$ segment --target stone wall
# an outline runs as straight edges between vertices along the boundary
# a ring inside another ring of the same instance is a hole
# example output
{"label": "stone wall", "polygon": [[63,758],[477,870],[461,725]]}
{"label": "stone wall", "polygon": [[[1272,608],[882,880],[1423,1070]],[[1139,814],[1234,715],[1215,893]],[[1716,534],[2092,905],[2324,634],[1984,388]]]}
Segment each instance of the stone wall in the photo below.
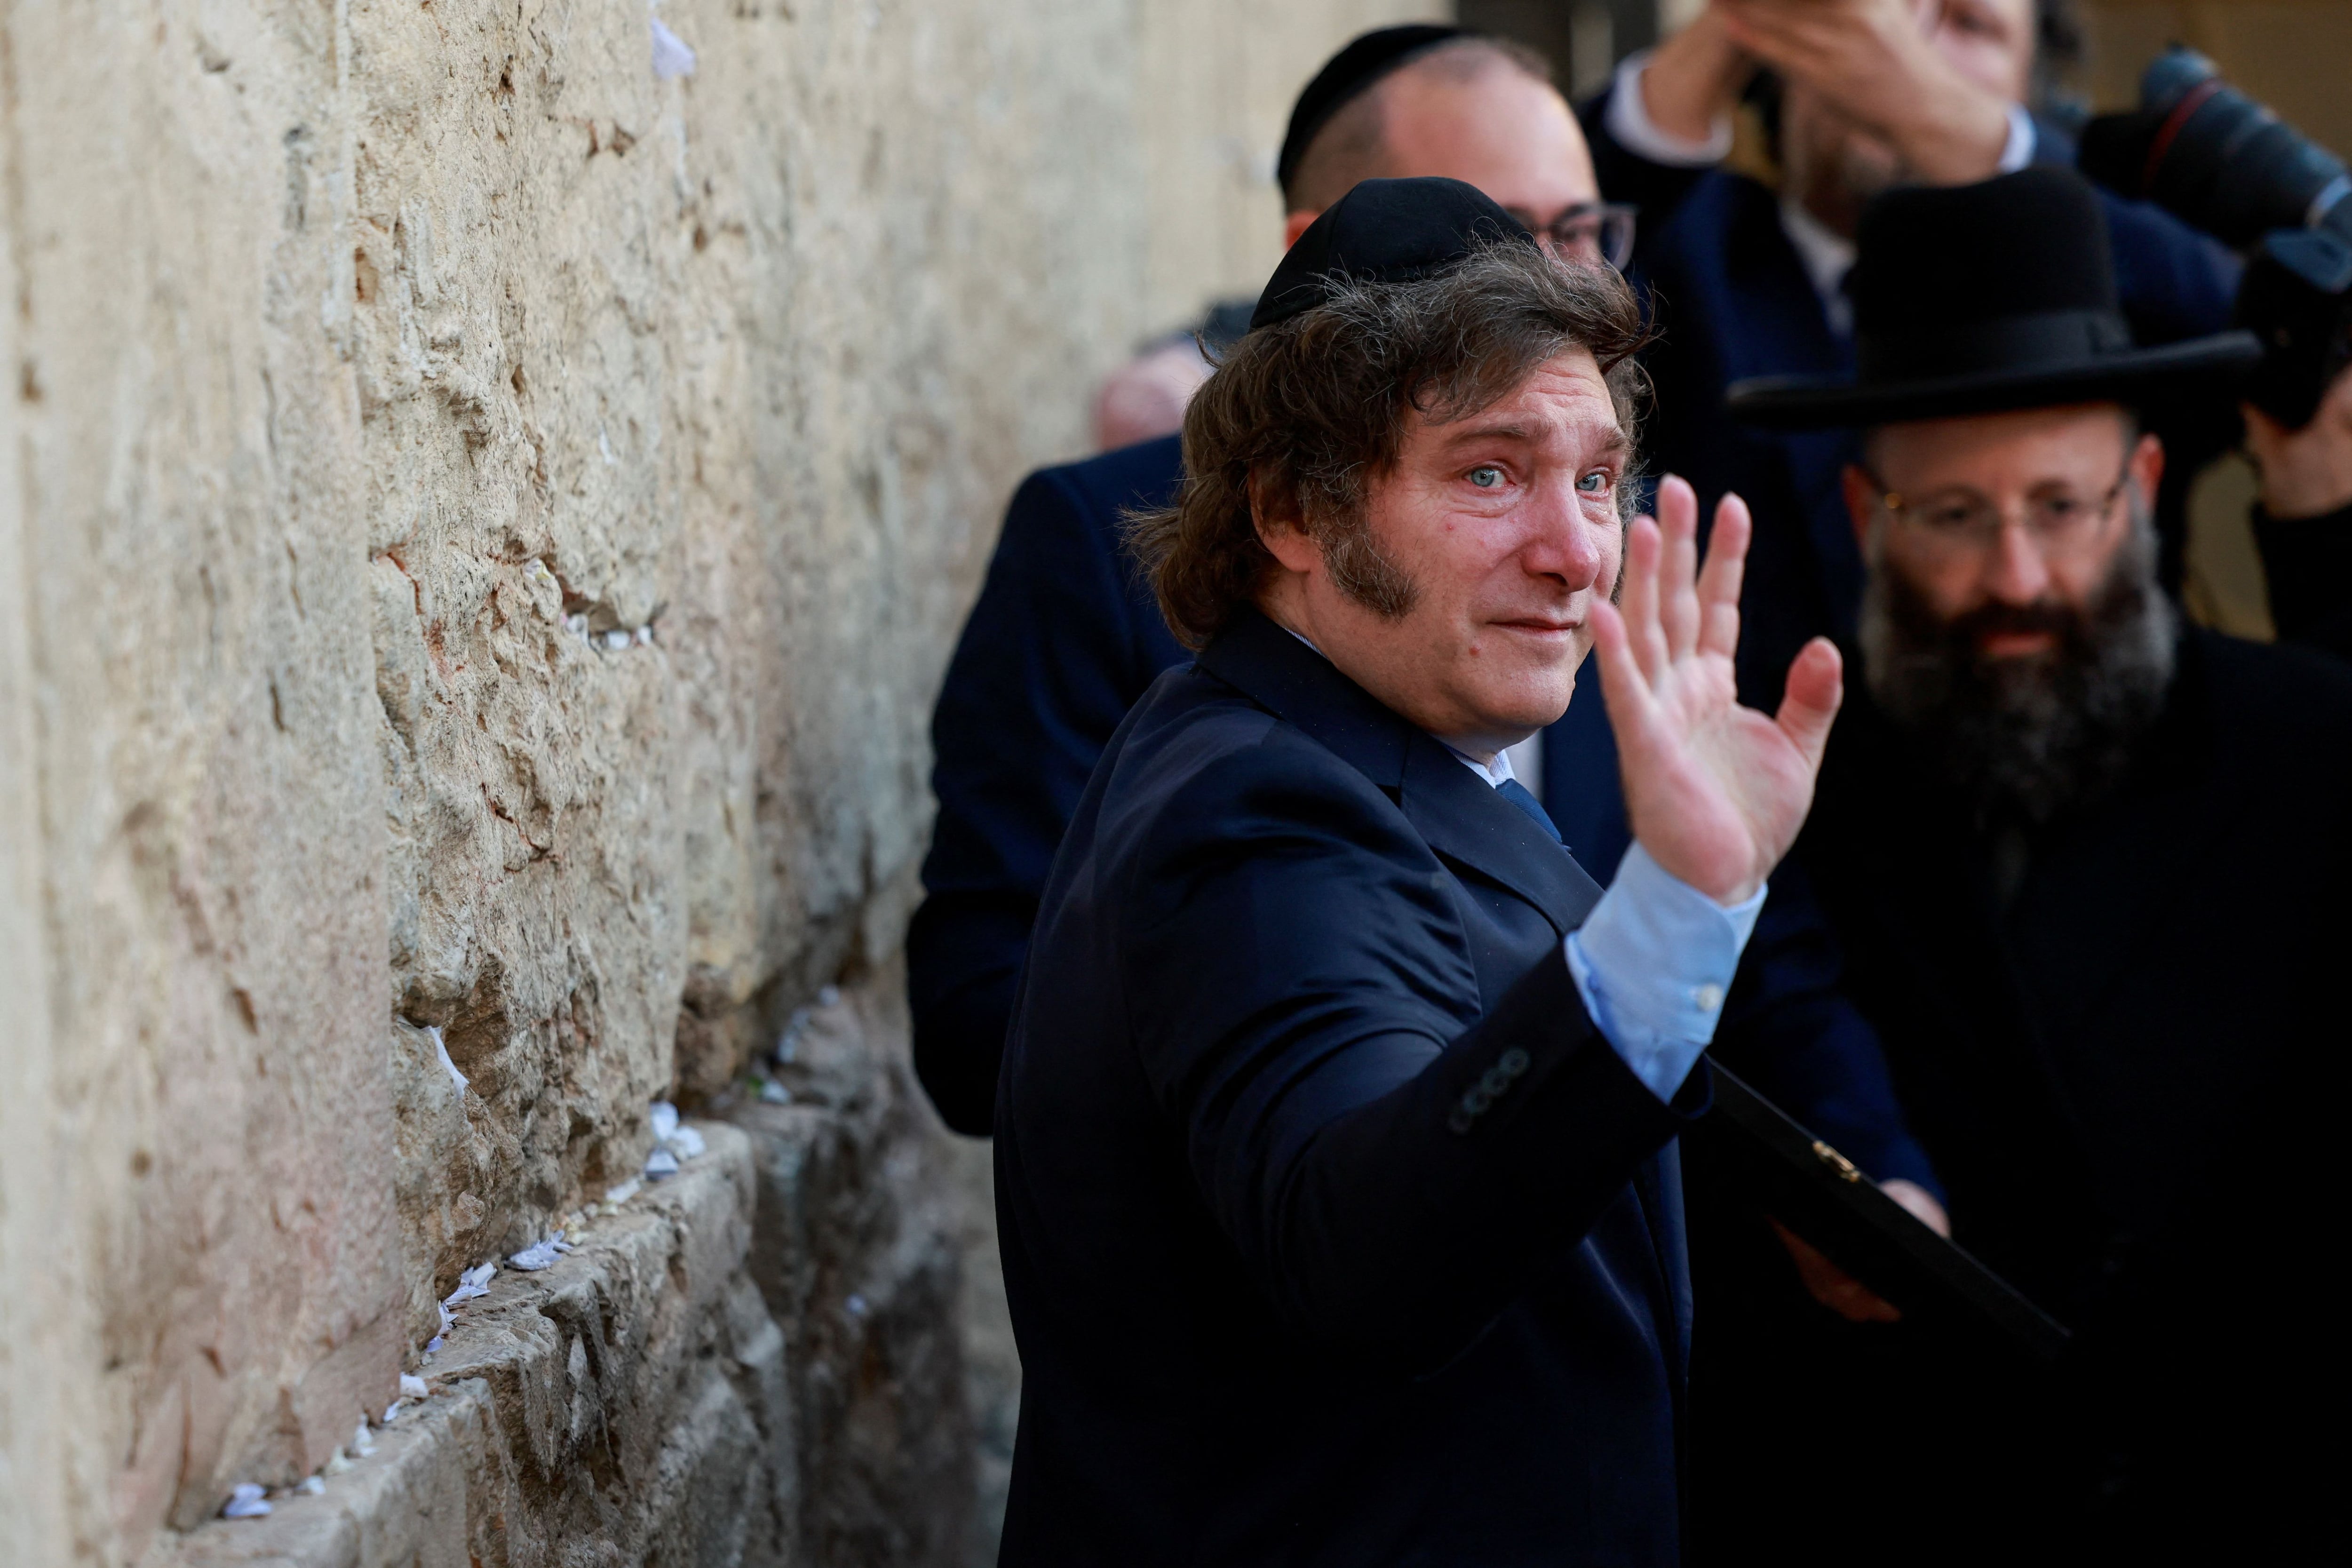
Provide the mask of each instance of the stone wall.
{"label": "stone wall", "polygon": [[975,1432],[958,1321],[954,1156],[945,1141],[920,1136],[902,1061],[876,1047],[868,1016],[890,1008],[846,998],[814,1011],[803,1037],[791,1105],[738,1104],[733,1124],[699,1123],[708,1151],[572,1227],[575,1249],[541,1271],[502,1270],[483,1297],[459,1304],[441,1346],[416,1367],[423,1391],[367,1434],[364,1454],[348,1435],[313,1495],[279,1493],[261,1519],[221,1521],[162,1539],[149,1568],[465,1568],[468,1564],[740,1565],[992,1563],[992,1533],[975,1485]]}
{"label": "stone wall", "polygon": [[[925,715],[1009,490],[1024,468],[1079,452],[1090,382],[1137,339],[1264,278],[1279,219],[1265,175],[1290,92],[1352,29],[1429,7],[1395,0],[12,0],[0,13],[0,1563],[123,1563],[215,1548],[227,1524],[184,1541],[240,1480],[282,1487],[320,1469],[417,1359],[459,1270],[531,1243],[642,1163],[656,1097],[704,1105],[826,984],[850,992],[841,1094],[738,1114],[751,1142],[713,1142],[740,1203],[724,1223],[790,1365],[790,1467],[743,1372],[726,1379],[770,1470],[802,1489],[778,1550],[795,1561],[944,1561],[986,1532],[969,1486],[971,1435],[1003,1420],[958,1398],[959,1237],[985,1244],[985,1212],[953,1207],[974,1152],[949,1148],[907,1087],[893,966],[927,826]],[[431,1421],[440,1502],[478,1522],[509,1508],[490,1450],[521,1434],[489,1378]],[[873,1339],[794,1319],[801,1288],[870,1275],[909,1370],[875,1394]],[[597,1383],[586,1396],[630,1453],[655,1456],[701,1416],[707,1376],[631,1403]],[[751,1367],[767,1343],[743,1289],[700,1276],[672,1283],[711,1352]],[[595,1506],[646,1521],[674,1502],[659,1464],[598,1474]],[[786,1169],[824,1169],[828,1222],[803,1225]],[[690,74],[656,73],[655,16],[697,52]],[[912,1536],[902,1489],[964,1474]],[[557,1547],[601,1515],[532,1513]]]}

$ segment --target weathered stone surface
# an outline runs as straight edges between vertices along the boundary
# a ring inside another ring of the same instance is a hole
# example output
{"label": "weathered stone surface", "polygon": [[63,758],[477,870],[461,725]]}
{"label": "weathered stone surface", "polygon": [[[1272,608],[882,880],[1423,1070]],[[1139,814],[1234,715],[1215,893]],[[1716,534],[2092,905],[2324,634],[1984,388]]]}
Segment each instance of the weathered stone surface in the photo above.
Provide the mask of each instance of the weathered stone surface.
{"label": "weathered stone surface", "polygon": [[915,1128],[903,1063],[869,1042],[855,1000],[815,1010],[800,1038],[793,1105],[737,1107],[735,1126],[702,1123],[709,1152],[573,1234],[579,1248],[543,1272],[500,1271],[488,1297],[463,1304],[442,1349],[422,1369],[434,1394],[373,1435],[378,1452],[328,1479],[323,1496],[278,1495],[267,1520],[214,1521],[159,1547],[151,1568],[404,1568],[413,1563],[767,1565],[950,1564],[993,1560],[975,1511],[977,1482],[958,1301],[962,1278],[955,1184],[942,1179],[943,1143]]}
{"label": "weathered stone surface", "polygon": [[[1265,275],[1279,229],[1265,172],[1296,84],[1350,29],[1424,8],[1403,1],[667,0],[661,17],[699,52],[692,76],[656,78],[646,0],[79,0],[0,7],[0,1564],[130,1563],[213,1513],[236,1481],[293,1482],[391,1390],[460,1267],[522,1245],[644,1159],[652,1098],[709,1099],[828,982],[858,994],[867,1087],[761,1133],[802,1149],[760,1162],[816,1251],[763,1273],[797,1380],[795,1531],[846,1561],[938,1553],[986,1513],[887,1514],[1009,1413],[1008,1377],[967,1399],[952,1318],[971,1284],[939,1235],[983,1236],[981,1221],[925,1217],[955,1183],[908,1092],[884,1005],[928,820],[925,722],[940,668],[1019,472],[1078,450],[1092,379],[1138,339]],[[681,1395],[600,1415],[649,1494],[748,1439],[730,1416]],[[480,1443],[525,1431],[485,1376]],[[734,1493],[692,1493],[691,1517],[730,1533]],[[837,1321],[843,1285],[868,1295],[875,1322]]]}
{"label": "weathered stone surface", "polygon": [[323,1496],[278,1496],[266,1520],[215,1521],[167,1544],[153,1560],[158,1568],[409,1568],[410,1563],[769,1565],[802,1562],[793,1390],[784,1340],[745,1271],[755,1191],[752,1140],[711,1124],[709,1153],[580,1233],[580,1248],[541,1274],[502,1270],[487,1298],[466,1303],[443,1348],[423,1370],[434,1394],[375,1434],[377,1452],[327,1480]]}
{"label": "weathered stone surface", "polygon": [[773,1070],[793,1099],[786,1106],[739,1101],[726,1114],[754,1138],[760,1192],[751,1274],[783,1333],[796,1378],[803,1538],[812,1562],[849,1564],[947,1563],[971,1560],[976,1530],[974,1429],[961,1325],[964,1209],[975,1194],[960,1184],[906,1063],[900,986],[892,982],[811,1010],[792,1035],[791,1061]]}

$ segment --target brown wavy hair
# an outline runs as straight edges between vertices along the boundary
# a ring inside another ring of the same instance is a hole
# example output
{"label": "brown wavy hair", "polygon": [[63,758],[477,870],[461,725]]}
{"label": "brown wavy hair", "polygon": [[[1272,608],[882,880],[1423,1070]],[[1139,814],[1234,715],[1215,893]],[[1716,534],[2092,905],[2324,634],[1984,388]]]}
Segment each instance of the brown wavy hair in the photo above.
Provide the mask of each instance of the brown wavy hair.
{"label": "brown wavy hair", "polygon": [[1580,347],[1595,357],[1630,439],[1645,384],[1633,356],[1647,339],[1632,289],[1612,270],[1555,261],[1522,241],[1491,244],[1427,278],[1400,283],[1338,282],[1326,301],[1292,319],[1248,333],[1231,348],[1189,405],[1182,431],[1185,478],[1169,507],[1128,514],[1127,538],[1177,639],[1197,650],[1258,596],[1274,561],[1258,536],[1251,493],[1277,515],[1300,519],[1343,588],[1386,615],[1403,614],[1412,587],[1373,546],[1365,521],[1370,484],[1392,470],[1412,418],[1451,423],[1495,404],[1556,355]]}

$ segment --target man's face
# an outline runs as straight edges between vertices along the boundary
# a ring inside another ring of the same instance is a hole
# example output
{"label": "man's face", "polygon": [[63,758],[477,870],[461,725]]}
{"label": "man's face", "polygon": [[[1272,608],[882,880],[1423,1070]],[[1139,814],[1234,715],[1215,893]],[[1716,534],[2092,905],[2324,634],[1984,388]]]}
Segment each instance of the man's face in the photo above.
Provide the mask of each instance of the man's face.
{"label": "man's face", "polygon": [[[1906,174],[1894,148],[1882,137],[1858,124],[1817,93],[1792,83],[1784,96],[1781,113],[1781,153],[1790,186],[1820,216],[1846,230],[1867,200],[1900,182]],[[1907,6],[1919,28],[1943,60],[1968,80],[2008,101],[2022,101],[2028,94],[2035,47],[2033,0],[1891,0],[1894,5]]]}
{"label": "man's face", "polygon": [[1879,529],[1878,558],[1937,619],[1948,625],[1971,619],[1978,657],[1988,659],[2048,657],[2060,640],[2050,624],[2088,610],[2129,532],[2131,494],[2152,499],[2162,465],[2161,448],[2153,437],[2137,437],[2125,412],[2110,404],[1891,425],[1873,433],[1865,468],[1848,467],[1844,492],[1858,536],[1866,542]]}
{"label": "man's face", "polygon": [[[1538,232],[1575,207],[1596,205],[1599,188],[1588,148],[1568,105],[1556,89],[1497,58],[1465,80],[1436,69],[1402,68],[1379,84],[1382,147],[1377,173],[1382,177],[1450,177],[1471,184]],[[1317,214],[1304,210],[1288,215],[1285,245],[1294,242]]]}
{"label": "man's face", "polygon": [[[2176,618],[2157,578],[2157,542],[2146,503],[2161,472],[2161,448],[2110,405],[1895,426],[1875,433],[1867,449],[1870,471],[1847,469],[1847,497],[1872,564],[1857,626],[1865,680],[1880,709],[1927,747],[1941,777],[1973,805],[1980,828],[2035,828],[2102,799],[2129,773],[2147,727],[2160,712],[2174,673]],[[2005,830],[1995,883],[2013,889],[2023,868]]]}
{"label": "man's face", "polygon": [[1454,423],[1416,422],[1408,431],[1393,469],[1372,479],[1363,527],[1388,575],[1400,588],[1386,614],[1334,580],[1321,547],[1297,528],[1260,523],[1261,535],[1282,566],[1264,602],[1275,618],[1314,643],[1337,667],[1395,711],[1467,752],[1483,757],[1559,719],[1572,695],[1575,671],[1591,646],[1591,605],[1613,589],[1622,552],[1617,490],[1631,452],[1606,385],[1592,357],[1580,349],[1549,361],[1501,401]]}

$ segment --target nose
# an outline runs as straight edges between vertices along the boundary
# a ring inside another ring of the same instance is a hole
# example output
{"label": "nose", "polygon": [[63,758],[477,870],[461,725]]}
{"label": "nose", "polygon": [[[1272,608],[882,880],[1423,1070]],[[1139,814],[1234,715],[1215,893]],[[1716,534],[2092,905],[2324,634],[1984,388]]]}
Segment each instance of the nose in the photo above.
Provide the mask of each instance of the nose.
{"label": "nose", "polygon": [[2014,520],[2005,519],[1986,563],[1986,590],[1992,598],[2007,604],[2028,605],[2040,600],[2050,587],[2052,578],[2041,550],[2025,527]]}
{"label": "nose", "polygon": [[1572,594],[1592,587],[1608,567],[1613,531],[1596,526],[1588,519],[1571,475],[1540,486],[1525,510],[1529,534],[1521,552],[1522,567],[1532,574],[1554,578]]}

